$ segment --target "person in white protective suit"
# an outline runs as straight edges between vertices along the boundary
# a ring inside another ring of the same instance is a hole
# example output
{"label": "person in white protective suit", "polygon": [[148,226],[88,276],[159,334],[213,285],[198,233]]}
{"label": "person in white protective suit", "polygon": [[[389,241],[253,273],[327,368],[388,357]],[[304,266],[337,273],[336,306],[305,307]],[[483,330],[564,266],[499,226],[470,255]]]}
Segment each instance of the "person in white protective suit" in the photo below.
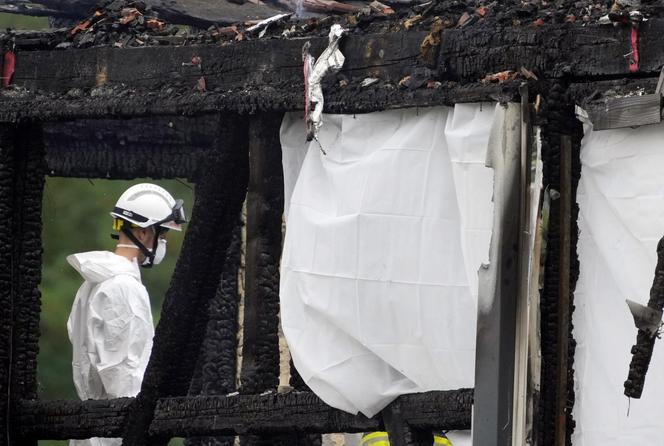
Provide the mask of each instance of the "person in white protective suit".
{"label": "person in white protective suit", "polygon": [[[111,236],[118,241],[115,252],[95,251],[70,255],[66,260],[80,273],[84,280],[76,295],[67,326],[73,349],[72,372],[77,393],[81,400],[130,397],[138,394],[151,351],[154,331],[149,295],[142,282],[139,266],[148,267],[159,264],[167,253],[165,236],[169,229],[181,231],[181,225],[186,222],[182,200],[176,200],[164,189],[156,185],[144,183],[132,186],[121,195],[111,213],[114,228],[118,233]],[[94,438],[85,440],[72,440],[69,446],[119,446],[122,439],[104,438]]]}

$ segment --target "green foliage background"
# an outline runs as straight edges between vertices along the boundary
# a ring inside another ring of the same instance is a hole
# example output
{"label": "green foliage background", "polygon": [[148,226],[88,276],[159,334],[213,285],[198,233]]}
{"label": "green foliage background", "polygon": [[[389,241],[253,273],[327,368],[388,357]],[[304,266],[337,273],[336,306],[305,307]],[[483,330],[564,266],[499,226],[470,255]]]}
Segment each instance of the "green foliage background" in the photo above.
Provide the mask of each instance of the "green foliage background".
{"label": "green foliage background", "polygon": [[[71,377],[71,348],[66,329],[66,322],[77,290],[83,280],[65,259],[69,254],[95,250],[113,250],[116,242],[110,238],[111,231],[111,218],[109,213],[121,193],[132,184],[148,181],[158,184],[170,191],[174,196],[185,200],[185,210],[190,214],[194,193],[191,185],[175,180],[154,181],[148,180],[125,181],[58,178],[47,178],[44,191],[43,214],[43,259],[41,288],[42,294],[42,306],[40,348],[38,362],[39,398],[50,399],[66,399],[77,398]],[[168,251],[165,260],[159,265],[151,269],[142,269],[142,277],[151,297],[155,324],[159,319],[160,310],[181,247],[184,232],[170,231],[168,237]],[[45,441],[39,443],[44,446],[65,445],[65,442]]]}

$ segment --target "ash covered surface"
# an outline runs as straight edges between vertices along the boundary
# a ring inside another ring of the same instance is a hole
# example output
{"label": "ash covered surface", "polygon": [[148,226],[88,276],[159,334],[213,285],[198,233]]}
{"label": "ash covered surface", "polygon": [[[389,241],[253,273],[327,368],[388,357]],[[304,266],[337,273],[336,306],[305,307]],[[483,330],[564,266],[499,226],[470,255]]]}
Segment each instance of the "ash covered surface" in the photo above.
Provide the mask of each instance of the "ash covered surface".
{"label": "ash covered surface", "polygon": [[[325,37],[333,23],[339,23],[352,34],[395,32],[405,30],[441,30],[474,26],[488,26],[499,32],[501,27],[537,27],[549,24],[577,23],[582,24],[598,23],[617,26],[636,25],[647,18],[664,16],[664,4],[657,0],[563,0],[553,1],[535,0],[531,1],[511,0],[500,1],[472,0],[385,0],[362,3],[344,3],[333,0],[276,0],[268,4],[284,12],[263,24],[258,19],[224,26],[216,24],[204,30],[167,23],[146,2],[126,0],[102,0],[90,16],[73,27],[48,33],[37,33],[39,38],[23,33],[8,31],[4,38],[23,40],[42,49],[86,48],[100,46],[110,46],[120,48],[165,45],[225,44],[249,40],[271,38]],[[288,9],[310,16],[304,19]],[[266,5],[260,0],[251,0],[260,5]]]}

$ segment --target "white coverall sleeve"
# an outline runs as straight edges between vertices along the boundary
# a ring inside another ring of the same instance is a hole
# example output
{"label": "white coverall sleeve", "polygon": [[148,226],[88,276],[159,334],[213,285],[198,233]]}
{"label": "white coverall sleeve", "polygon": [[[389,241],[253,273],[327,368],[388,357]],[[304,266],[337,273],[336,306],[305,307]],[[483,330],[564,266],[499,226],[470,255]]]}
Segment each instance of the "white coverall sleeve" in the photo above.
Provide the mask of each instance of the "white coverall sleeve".
{"label": "white coverall sleeve", "polygon": [[114,281],[107,284],[103,284],[91,300],[91,309],[88,329],[89,343],[95,347],[90,354],[91,367],[98,373],[104,388],[107,398],[113,398],[134,396],[139,392],[149,353],[144,352],[146,348],[151,349],[153,333],[151,311],[146,291],[142,286]]}

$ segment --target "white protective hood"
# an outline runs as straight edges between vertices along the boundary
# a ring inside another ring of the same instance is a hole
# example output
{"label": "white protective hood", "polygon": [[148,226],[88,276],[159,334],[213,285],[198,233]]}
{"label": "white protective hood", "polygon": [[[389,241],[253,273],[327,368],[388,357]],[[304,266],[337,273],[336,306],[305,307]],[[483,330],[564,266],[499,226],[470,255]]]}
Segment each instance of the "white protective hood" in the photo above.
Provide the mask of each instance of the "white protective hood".
{"label": "white protective hood", "polygon": [[582,145],[581,156],[582,169],[577,198],[580,210],[578,252],[580,264],[580,274],[575,293],[574,334],[577,343],[574,367],[576,398],[573,414],[576,424],[573,439],[573,446],[620,445],[661,446],[664,442],[664,340],[657,340],[641,399],[629,401],[623,394],[623,383],[627,377],[631,357],[630,350],[636,339],[637,330],[624,299],[647,304],[657,259],[656,246],[664,231],[664,123],[632,129],[605,130],[594,132],[587,129]]}
{"label": "white protective hood", "polygon": [[[134,396],[139,392],[144,372],[150,356],[154,331],[149,296],[141,282],[138,264],[111,252],[97,251],[67,256],[68,262],[79,272],[85,281],[78,290],[67,325],[69,336],[73,349],[72,370],[74,383],[80,399],[105,399]],[[80,446],[114,446],[122,444],[120,439],[102,439],[95,438],[88,440],[74,440],[69,444]]]}
{"label": "white protective hood", "polygon": [[495,105],[465,104],[454,108],[442,107],[390,111],[361,115],[325,115],[318,140],[328,154],[324,156],[317,143],[305,144],[305,126],[300,114],[286,114],[281,130],[285,184],[287,227],[281,266],[281,312],[283,329],[295,364],[304,381],[329,405],[350,412],[372,416],[401,394],[468,387],[473,387],[475,348],[478,269],[488,258],[492,218],[492,170],[484,166]]}

